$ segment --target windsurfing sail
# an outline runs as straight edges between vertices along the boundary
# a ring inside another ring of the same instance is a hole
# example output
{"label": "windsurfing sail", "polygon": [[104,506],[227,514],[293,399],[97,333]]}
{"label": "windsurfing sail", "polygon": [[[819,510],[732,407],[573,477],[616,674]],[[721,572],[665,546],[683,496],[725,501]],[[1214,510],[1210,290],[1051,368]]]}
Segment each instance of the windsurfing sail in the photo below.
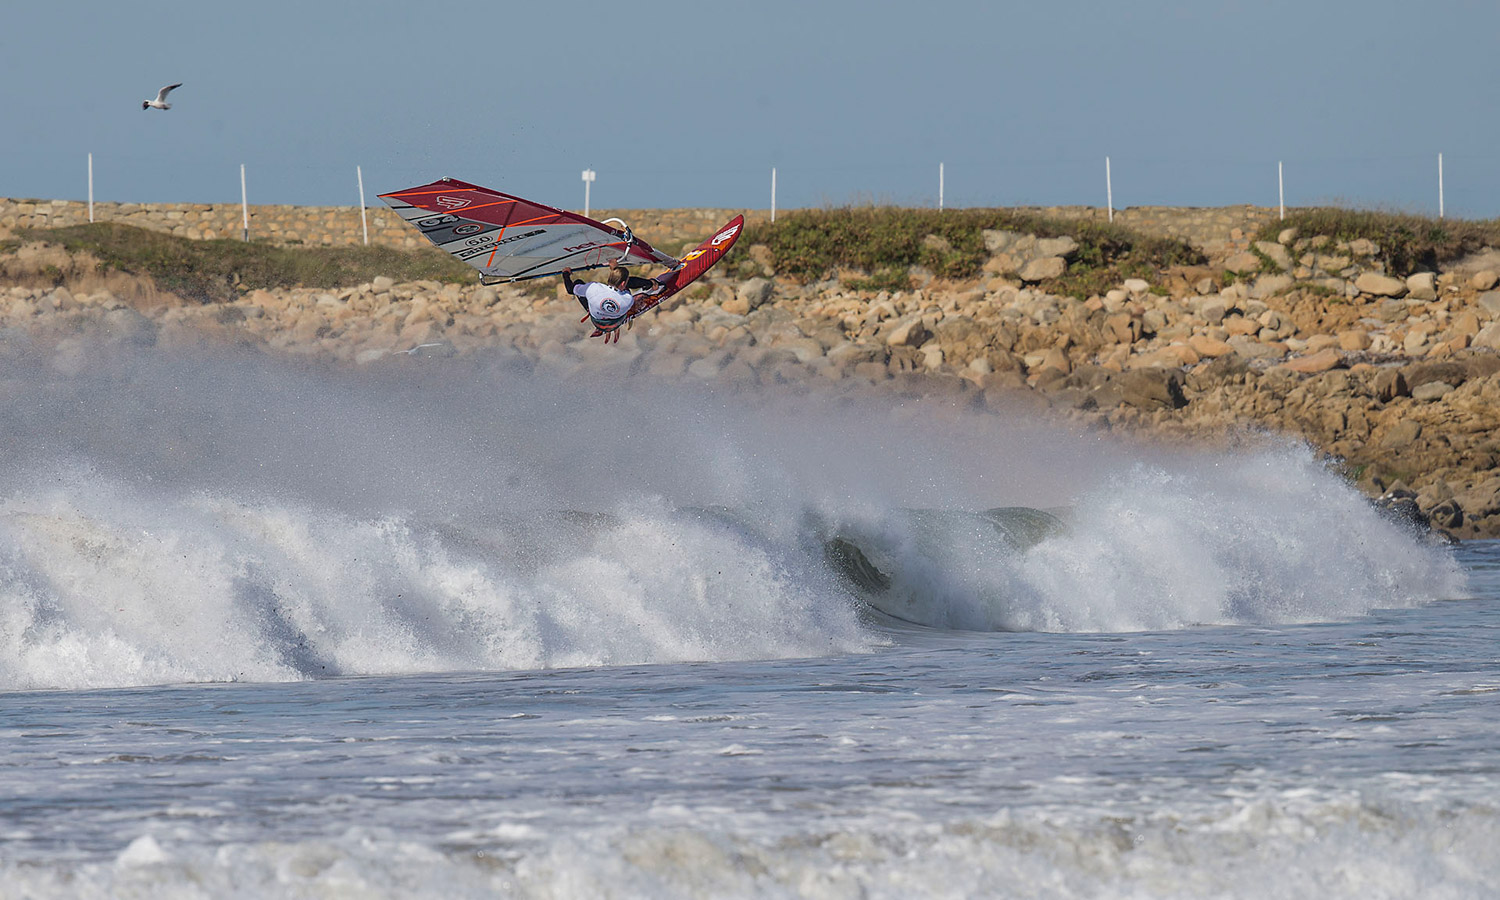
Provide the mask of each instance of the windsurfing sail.
{"label": "windsurfing sail", "polygon": [[675,269],[681,261],[655,249],[632,233],[589,218],[448,177],[432,183],[380,195],[382,200],[441,249],[478,270],[486,283],[523,280],[559,274],[563,269],[584,270],[606,266],[616,260],[622,265],[659,265]]}

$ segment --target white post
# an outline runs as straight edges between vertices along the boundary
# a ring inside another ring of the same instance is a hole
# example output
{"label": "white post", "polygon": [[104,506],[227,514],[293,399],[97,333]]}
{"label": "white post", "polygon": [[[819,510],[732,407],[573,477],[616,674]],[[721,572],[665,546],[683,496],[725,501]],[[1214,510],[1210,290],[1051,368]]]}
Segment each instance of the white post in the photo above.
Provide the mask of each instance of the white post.
{"label": "white post", "polygon": [[363,242],[366,247],[369,243],[366,208],[363,187],[361,166],[357,165],[356,168],[358,185],[360,200],[361,218],[363,237]]}
{"label": "white post", "polygon": [[91,151],[88,155],[88,214],[90,223],[95,222],[94,211],[94,186],[93,171],[92,154]]}
{"label": "white post", "polygon": [[772,166],[771,175],[771,210],[770,221],[774,224],[776,217],[776,168]]}
{"label": "white post", "polygon": [[940,161],[939,168],[939,187],[938,208],[941,212],[944,207],[944,164]]}
{"label": "white post", "polygon": [[243,225],[242,239],[248,243],[248,206],[246,188],[245,165],[241,164],[240,171],[241,177],[242,199],[242,227]]}
{"label": "white post", "polygon": [[596,173],[591,169],[585,169],[582,173],[582,179],[585,185],[585,196],[584,215],[588,217],[590,210],[590,188],[591,184],[596,178]]}
{"label": "white post", "polygon": [[1282,222],[1285,217],[1284,198],[1284,190],[1283,163],[1278,160],[1278,185],[1279,207],[1279,217]]}
{"label": "white post", "polygon": [[1106,160],[1106,183],[1108,220],[1111,224],[1113,220],[1112,185],[1110,159],[1107,155]]}
{"label": "white post", "polygon": [[1438,177],[1439,199],[1439,218],[1444,218],[1444,197],[1443,174],[1443,158],[1442,153],[1438,153]]}

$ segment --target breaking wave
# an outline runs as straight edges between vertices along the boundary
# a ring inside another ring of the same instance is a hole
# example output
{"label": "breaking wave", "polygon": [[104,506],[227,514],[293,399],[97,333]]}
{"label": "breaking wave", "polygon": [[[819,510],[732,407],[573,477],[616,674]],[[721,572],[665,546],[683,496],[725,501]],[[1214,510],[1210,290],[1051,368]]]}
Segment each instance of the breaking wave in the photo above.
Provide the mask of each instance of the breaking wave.
{"label": "breaking wave", "polygon": [[1223,623],[1327,620],[1459,594],[1464,582],[1451,556],[1390,524],[1301,446],[1173,457],[946,406],[843,397],[746,395],[627,382],[611,393],[466,363],[357,376],[253,358],[156,355],[101,361],[97,371],[62,376],[18,358],[0,360],[0,423],[15,440],[0,468],[0,690],[102,687],[186,681],[303,679],[339,675],[793,657],[860,652],[897,639],[906,624],[969,630],[1116,631]]}

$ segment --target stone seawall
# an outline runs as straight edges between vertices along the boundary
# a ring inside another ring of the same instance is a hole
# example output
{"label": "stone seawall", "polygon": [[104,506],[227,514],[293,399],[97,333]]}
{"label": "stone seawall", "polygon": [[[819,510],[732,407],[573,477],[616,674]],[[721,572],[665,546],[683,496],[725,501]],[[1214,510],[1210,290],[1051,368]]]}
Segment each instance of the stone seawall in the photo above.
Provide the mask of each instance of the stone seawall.
{"label": "stone seawall", "polygon": [[[1211,257],[1219,257],[1246,250],[1259,229],[1278,218],[1278,209],[1245,205],[1224,207],[1176,207],[1142,206],[1115,210],[1112,218],[1115,224],[1154,236],[1178,238],[1198,247]],[[1048,217],[1105,222],[1109,216],[1108,210],[1095,207],[1066,206],[1025,208],[1029,212]]]}
{"label": "stone seawall", "polygon": [[[1214,257],[1246,249],[1255,231],[1278,215],[1276,209],[1247,206],[1197,208],[1135,207],[1114,211],[1115,223],[1150,234],[1183,238]],[[249,207],[249,238],[285,245],[347,246],[363,243],[361,213],[357,207],[258,205]],[[245,233],[242,209],[238,204],[162,204],[94,203],[94,221],[117,222],[194,239],[239,238]],[[674,254],[696,244],[740,210],[718,209],[681,209],[673,210],[593,210],[595,218],[614,216],[629,222],[636,233]],[[89,221],[88,204],[79,201],[0,199],[0,228],[48,228],[81,224]],[[386,207],[371,207],[366,210],[370,244],[408,249],[426,245],[422,238]],[[1063,219],[1106,221],[1108,210],[1092,207],[1025,207],[1026,212]],[[754,224],[769,219],[768,211],[746,211],[747,223]]]}

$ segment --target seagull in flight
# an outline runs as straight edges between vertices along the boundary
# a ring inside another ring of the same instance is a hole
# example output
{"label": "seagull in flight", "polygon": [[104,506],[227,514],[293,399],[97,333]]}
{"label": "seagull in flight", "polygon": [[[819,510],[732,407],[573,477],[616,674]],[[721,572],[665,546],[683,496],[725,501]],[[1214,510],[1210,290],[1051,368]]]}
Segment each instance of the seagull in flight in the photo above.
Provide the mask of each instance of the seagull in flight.
{"label": "seagull in flight", "polygon": [[161,110],[166,110],[171,108],[171,104],[167,102],[167,97],[170,92],[181,86],[181,82],[163,87],[153,100],[143,101],[142,106],[143,111],[149,108]]}
{"label": "seagull in flight", "polygon": [[419,351],[428,347],[434,347],[441,346],[446,342],[430,342],[418,344],[409,349],[391,351],[394,353],[400,353],[408,355],[414,355]]}

